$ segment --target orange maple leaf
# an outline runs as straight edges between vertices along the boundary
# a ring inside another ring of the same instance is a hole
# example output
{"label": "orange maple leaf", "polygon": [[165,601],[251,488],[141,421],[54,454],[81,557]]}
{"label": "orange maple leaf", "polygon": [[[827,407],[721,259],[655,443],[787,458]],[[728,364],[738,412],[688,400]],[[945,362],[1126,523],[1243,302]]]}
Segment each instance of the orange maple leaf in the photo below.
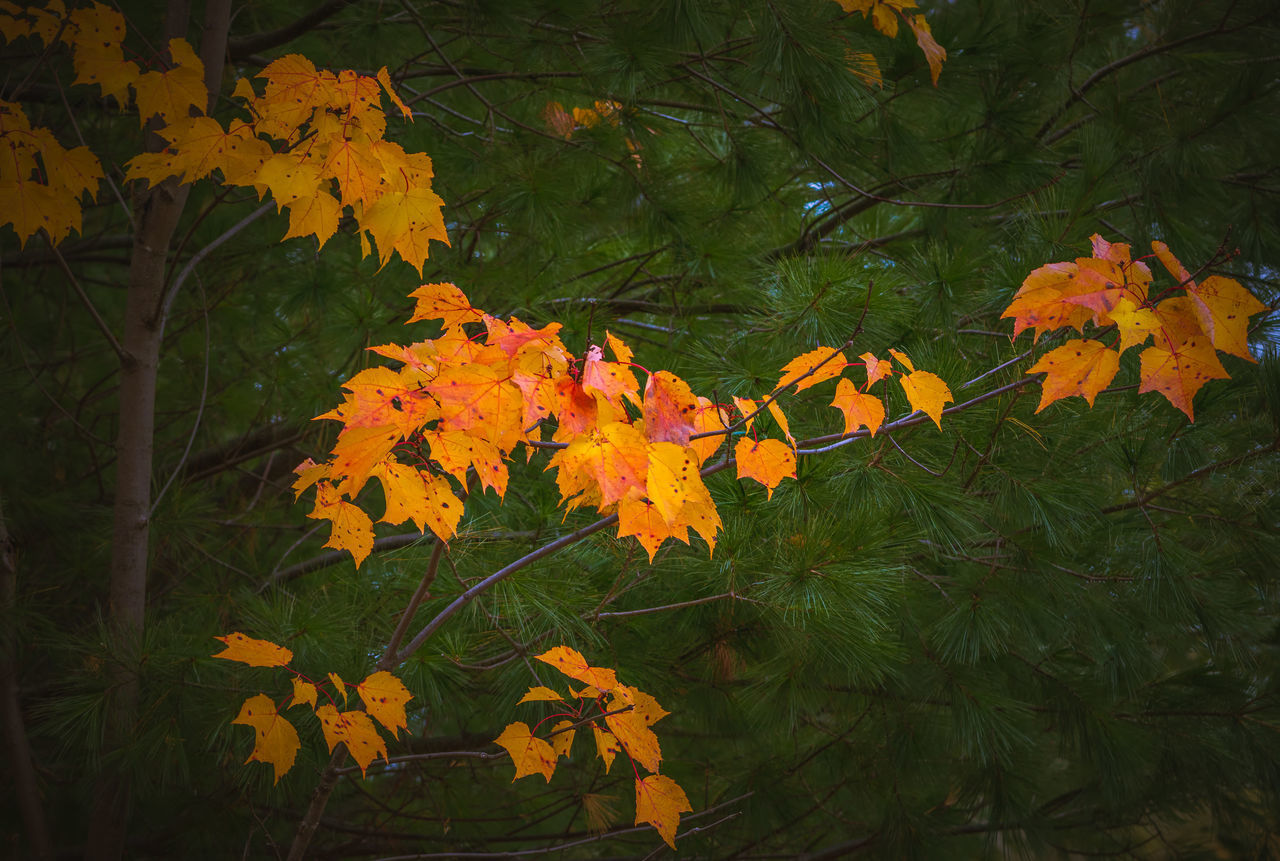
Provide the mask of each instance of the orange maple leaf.
{"label": "orange maple leaf", "polygon": [[371,521],[366,513],[357,506],[340,498],[338,490],[325,482],[317,486],[316,507],[307,516],[314,519],[329,519],[333,525],[329,539],[324,546],[336,549],[345,549],[351,552],[357,568],[372,550],[374,538]]}
{"label": "orange maple leaf", "polygon": [[1042,356],[1026,373],[1046,373],[1047,377],[1043,383],[1041,399],[1036,414],[1055,401],[1066,397],[1080,395],[1092,407],[1097,394],[1109,385],[1119,369],[1119,353],[1096,340],[1072,340]]}
{"label": "orange maple leaf", "polygon": [[841,411],[844,419],[844,434],[848,434],[863,426],[867,427],[872,438],[885,419],[885,407],[880,398],[859,392],[850,380],[842,378],[837,384],[837,389],[831,405]]}
{"label": "orange maple leaf", "polygon": [[1230,376],[1222,366],[1207,336],[1197,335],[1175,344],[1172,340],[1158,339],[1157,344],[1144,350],[1140,357],[1140,393],[1157,391],[1164,395],[1173,405],[1185,413],[1190,421],[1194,421],[1192,401],[1199,389],[1211,379],[1225,379]]}
{"label": "orange maple leaf", "polygon": [[689,444],[689,438],[694,431],[693,417],[699,409],[699,402],[688,385],[681,379],[668,371],[659,371],[649,377],[644,390],[643,413],[646,437],[652,442],[668,442],[683,446]]}
{"label": "orange maple leaf", "polygon": [[820,348],[801,355],[787,363],[782,369],[782,376],[772,391],[777,391],[795,383],[797,393],[834,377],[839,376],[848,363],[843,353],[831,348]]}
{"label": "orange maple leaf", "polygon": [[646,551],[651,563],[657,551],[667,538],[674,538],[688,544],[688,527],[681,523],[668,523],[667,519],[655,504],[647,498],[627,497],[620,501],[618,508],[618,538],[634,536]]}
{"label": "orange maple leaf", "polygon": [[636,811],[635,824],[647,823],[652,825],[670,848],[675,849],[674,837],[679,824],[680,812],[692,812],[692,808],[684,791],[675,781],[665,775],[655,774],[636,781]]}
{"label": "orange maple leaf", "polygon": [[455,496],[446,478],[388,459],[376,465],[371,473],[382,482],[386,503],[385,513],[380,522],[399,524],[410,518],[424,533],[428,527],[442,541],[447,541],[455,535],[464,509],[464,503]]}
{"label": "orange maple leaf", "polygon": [[767,498],[771,498],[773,490],[783,478],[796,478],[796,459],[793,450],[780,440],[772,439],[755,440],[745,436],[736,444],[735,451],[739,479],[752,478],[767,486]]}
{"label": "orange maple leaf", "polygon": [[214,637],[225,644],[226,648],[221,652],[214,654],[212,657],[242,662],[255,667],[286,667],[294,654],[290,650],[265,640],[251,638],[241,632],[234,632],[225,636]]}
{"label": "orange maple leaf", "polygon": [[280,715],[274,701],[262,693],[246,700],[237,716],[231,723],[252,726],[255,731],[255,742],[253,750],[246,762],[257,761],[272,764],[275,784],[291,768],[301,745],[297,732],[291,723]]}

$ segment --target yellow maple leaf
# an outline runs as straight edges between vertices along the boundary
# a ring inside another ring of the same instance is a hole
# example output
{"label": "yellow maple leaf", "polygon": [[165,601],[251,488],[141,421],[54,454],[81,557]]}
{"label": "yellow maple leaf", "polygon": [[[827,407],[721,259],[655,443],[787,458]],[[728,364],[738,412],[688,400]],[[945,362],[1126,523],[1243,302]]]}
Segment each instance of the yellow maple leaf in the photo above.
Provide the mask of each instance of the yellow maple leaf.
{"label": "yellow maple leaf", "polygon": [[647,823],[652,825],[670,848],[675,849],[674,837],[678,827],[681,812],[692,812],[692,808],[684,791],[675,781],[665,775],[655,774],[636,781],[636,813],[635,824]]}
{"label": "yellow maple leaf", "polygon": [[300,741],[296,730],[291,723],[279,714],[275,702],[264,694],[259,694],[246,700],[237,716],[231,723],[252,726],[255,731],[255,742],[253,750],[246,762],[258,761],[273,765],[275,783],[292,767],[300,746]]}
{"label": "yellow maple leaf", "polygon": [[554,667],[564,674],[604,692],[612,691],[618,685],[615,672],[611,669],[589,666],[582,654],[569,647],[557,646],[535,657],[536,659]]}
{"label": "yellow maple leaf", "polygon": [[752,478],[767,486],[767,498],[771,498],[773,490],[783,478],[796,478],[796,459],[793,450],[781,440],[771,439],[756,440],[749,437],[743,437],[734,448],[739,478]]}
{"label": "yellow maple leaf", "polygon": [[169,52],[173,62],[172,68],[164,71],[151,71],[141,74],[133,83],[140,122],[144,124],[153,116],[159,116],[167,123],[187,117],[192,106],[203,113],[207,106],[209,96],[204,81],[204,65],[185,39],[176,38],[169,41]]}
{"label": "yellow maple leaf", "polygon": [[214,638],[224,643],[226,648],[221,652],[214,654],[213,657],[242,662],[254,667],[286,667],[294,654],[290,650],[269,641],[251,638],[241,632],[234,632],[225,636],[218,636]]}
{"label": "yellow maple leaf", "polygon": [[1054,401],[1079,394],[1092,407],[1097,394],[1109,385],[1119,368],[1119,354],[1098,341],[1074,339],[1045,354],[1026,373],[1047,373],[1042,388],[1042,397],[1036,410],[1037,414]]}
{"label": "yellow maple leaf", "polygon": [[331,534],[324,546],[336,549],[345,549],[351,552],[357,568],[372,550],[374,538],[371,520],[361,508],[340,498],[339,491],[327,483],[317,485],[316,507],[307,516],[314,519],[329,519],[332,524]]}
{"label": "yellow maple leaf", "polygon": [[316,709],[316,714],[320,721],[323,733],[331,753],[338,743],[344,743],[352,757],[360,767],[363,777],[369,765],[379,756],[387,760],[386,744],[366,712],[356,710],[339,713],[334,706],[327,704]]}
{"label": "yellow maple leaf", "polygon": [[940,420],[945,403],[954,401],[949,388],[943,380],[933,373],[926,371],[914,371],[898,378],[913,410],[924,411],[941,430]]}
{"label": "yellow maple leaf", "polygon": [[522,722],[512,722],[495,741],[509,752],[516,769],[512,782],[522,777],[541,773],[549,783],[554,772],[557,758],[556,752],[547,741],[533,736],[528,725]]}
{"label": "yellow maple leaf", "polygon": [[412,695],[399,678],[387,671],[378,671],[371,674],[355,687],[365,705],[366,712],[396,737],[399,729],[407,729],[407,718],[404,707],[406,702],[412,699]]}

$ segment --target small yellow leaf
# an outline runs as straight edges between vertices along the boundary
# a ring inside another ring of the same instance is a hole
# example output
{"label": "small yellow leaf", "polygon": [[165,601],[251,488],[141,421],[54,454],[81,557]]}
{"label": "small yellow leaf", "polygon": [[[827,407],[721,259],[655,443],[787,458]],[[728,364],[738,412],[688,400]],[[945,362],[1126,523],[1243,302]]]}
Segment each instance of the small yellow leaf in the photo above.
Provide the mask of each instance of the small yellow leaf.
{"label": "small yellow leaf", "polygon": [[224,651],[214,654],[213,657],[242,662],[255,667],[267,667],[286,666],[294,654],[288,649],[277,645],[269,641],[251,638],[238,631],[229,635],[214,637],[226,645]]}
{"label": "small yellow leaf", "polygon": [[556,754],[550,744],[544,740],[533,736],[528,725],[522,722],[515,722],[508,725],[504,731],[495,741],[508,751],[516,767],[516,771],[512,782],[522,777],[541,773],[549,783],[556,766]]}
{"label": "small yellow leaf", "polygon": [[275,702],[264,694],[259,694],[245,701],[240,712],[231,723],[252,726],[255,730],[255,745],[247,761],[258,761],[271,764],[274,770],[275,782],[293,766],[297,752],[300,748],[300,741],[296,730],[291,723],[279,715]]}
{"label": "small yellow leaf", "polygon": [[652,825],[670,848],[675,849],[674,837],[678,827],[681,812],[691,812],[692,808],[684,791],[675,781],[664,775],[655,774],[636,781],[636,813],[635,824],[647,823]]}
{"label": "small yellow leaf", "polygon": [[366,711],[397,738],[399,729],[407,729],[407,718],[404,705],[413,697],[401,680],[388,671],[379,671],[370,675],[362,682],[355,686],[365,706]]}

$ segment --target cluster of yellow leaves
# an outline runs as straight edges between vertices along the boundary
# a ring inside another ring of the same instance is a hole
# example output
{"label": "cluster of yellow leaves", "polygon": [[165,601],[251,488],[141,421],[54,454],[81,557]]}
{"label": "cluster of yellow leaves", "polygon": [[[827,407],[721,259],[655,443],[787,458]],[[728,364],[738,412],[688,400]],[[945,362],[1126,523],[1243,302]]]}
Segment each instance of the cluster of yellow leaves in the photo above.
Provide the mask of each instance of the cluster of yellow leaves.
{"label": "cluster of yellow leaves", "polygon": [[[1112,347],[1093,339],[1075,339],[1045,354],[1027,373],[1046,373],[1038,412],[1058,399],[1079,395],[1091,405],[1118,372],[1121,353],[1154,340],[1140,355],[1140,392],[1158,391],[1194,421],[1192,400],[1206,381],[1229,378],[1216,353],[1220,351],[1253,362],[1247,343],[1248,317],[1267,308],[1234,279],[1213,275],[1197,283],[1163,242],[1152,242],[1153,253],[1177,283],[1155,295],[1151,294],[1152,272],[1142,260],[1132,260],[1128,244],[1108,242],[1096,233],[1092,238],[1093,256],[1042,266],[1029,274],[1002,317],[1015,319],[1015,337],[1027,328],[1034,328],[1036,340],[1042,333],[1070,326],[1083,334],[1084,324],[1116,328]],[[1182,295],[1168,295],[1182,289]]]}
{"label": "cluster of yellow leaves", "polygon": [[[569,703],[559,692],[544,686],[531,687],[519,703],[542,701],[558,703],[561,710],[548,716],[532,728],[523,722],[510,723],[495,741],[509,752],[516,768],[513,780],[540,773],[549,783],[561,756],[569,760],[577,727],[590,723],[596,752],[608,772],[618,752],[625,753],[632,763],[652,773],[642,779],[636,769],[636,807],[635,824],[650,823],[672,849],[681,813],[693,810],[684,791],[674,780],[658,773],[662,757],[659,740],[650,727],[669,714],[647,693],[619,683],[613,670],[589,665],[579,652],[561,645],[535,657],[586,686],[570,693],[576,704]],[[559,718],[545,738],[536,734],[542,723]]]}
{"label": "cluster of yellow leaves", "polygon": [[[333,695],[288,666],[293,654],[289,649],[236,632],[217,638],[227,647],[213,657],[245,663],[253,667],[282,667],[294,674],[292,702],[282,708],[270,697],[261,693],[247,699],[232,723],[252,726],[255,731],[255,744],[248,760],[272,764],[276,783],[292,766],[301,743],[294,725],[281,714],[285,709],[300,705],[309,705],[317,717],[330,752],[341,742],[364,773],[376,757],[387,758],[387,747],[372,721],[377,720],[395,739],[399,729],[407,729],[405,705],[412,696],[397,677],[386,671],[375,672],[358,684],[348,685],[335,673],[328,674]],[[346,707],[349,687],[355,688],[365,708],[339,711],[337,696]],[[320,692],[325,692],[326,703],[317,705]]]}
{"label": "cluster of yellow leaves", "polygon": [[[692,392],[687,383],[666,370],[650,374],[642,389],[632,369],[632,350],[610,333],[580,359],[570,353],[559,337],[560,323],[534,329],[516,318],[502,321],[476,308],[454,284],[425,284],[410,295],[418,301],[410,322],[432,319],[443,323],[442,336],[408,345],[386,344],[371,349],[401,366],[367,368],[344,384],[348,393],[342,405],[318,417],[344,423],[328,462],[318,464],[309,459],[296,469],[295,493],[318,486],[313,518],[330,520],[333,526],[327,546],[350,550],[358,566],[373,548],[372,520],[353,500],[371,477],[380,480],[387,503],[381,521],[396,524],[409,520],[445,541],[455,534],[464,508],[457,488],[466,488],[469,469],[482,487],[504,496],[508,481],[507,462],[517,444],[556,449],[550,460],[566,510],[587,506],[618,517],[618,537],[635,536],[651,558],[669,537],[687,543],[692,529],[713,549],[722,522],[703,480],[703,467],[729,432],[730,410]],[[733,448],[739,477],[760,481],[771,492],[783,478],[795,478],[796,444],[778,400],[792,386],[797,392],[839,377],[849,364],[840,351],[823,347],[787,363],[765,402],[735,397],[745,433]],[[832,404],[844,414],[846,434],[865,426],[873,436],[885,419],[884,401],[866,391],[879,380],[895,374],[890,363],[866,352],[861,358],[869,376],[861,392],[841,378]],[[913,409],[925,412],[939,427],[944,404],[953,399],[945,383],[933,373],[917,370],[901,351],[889,351],[905,370],[896,374]],[[766,408],[787,439],[759,439],[753,421]],[[554,421],[554,432],[544,441],[544,423]]]}
{"label": "cluster of yellow leaves", "polygon": [[557,136],[569,140],[577,130],[593,128],[603,120],[613,127],[619,126],[622,104],[611,100],[596,100],[591,108],[574,107],[568,112],[559,101],[548,102],[543,110],[543,119],[550,131]]}
{"label": "cluster of yellow leaves", "polygon": [[[139,154],[127,163],[127,178],[156,184],[172,176],[191,183],[217,172],[227,185],[255,188],[261,198],[269,192],[279,208],[289,211],[289,228],[284,238],[314,236],[321,246],[336,232],[343,211],[350,211],[359,227],[363,252],[369,255],[371,238],[384,265],[395,252],[421,272],[430,239],[448,243],[441,212],[442,200],[431,190],[432,161],[384,139],[387,122],[381,100],[384,92],[407,119],[411,112],[395,93],[385,66],[375,77],[316,69],[308,59],[294,53],[273,61],[257,76],[266,80],[260,95],[248,79],[239,79],[234,91],[248,115],[225,124],[204,114],[209,99],[201,60],[184,39],[169,42],[170,68],[144,72],[123,54],[124,20],[120,13],[100,3],[68,13],[59,0],[25,10],[0,0],[0,33],[9,40],[26,36],[50,43],[55,37],[70,47],[78,84],[95,84],[123,106],[132,90],[140,121],[158,119],[157,133],[168,143],[164,152]],[[55,243],[80,226],[79,194],[96,191],[102,173],[96,158],[83,147],[66,152],[46,129],[31,130],[19,108],[0,101],[0,218],[13,223],[22,241],[43,227]],[[35,154],[45,163],[41,176]]]}
{"label": "cluster of yellow leaves", "polygon": [[[913,0],[834,0],[848,13],[861,12],[864,18],[870,17],[873,26],[878,32],[895,39],[899,30],[899,19],[906,23],[911,30],[930,67],[932,82],[936,87],[943,63],[947,56],[946,51],[933,37],[930,27],[924,15],[908,12],[919,7]],[[850,69],[867,83],[880,84],[880,72],[873,56],[864,52],[858,52],[850,55]]]}

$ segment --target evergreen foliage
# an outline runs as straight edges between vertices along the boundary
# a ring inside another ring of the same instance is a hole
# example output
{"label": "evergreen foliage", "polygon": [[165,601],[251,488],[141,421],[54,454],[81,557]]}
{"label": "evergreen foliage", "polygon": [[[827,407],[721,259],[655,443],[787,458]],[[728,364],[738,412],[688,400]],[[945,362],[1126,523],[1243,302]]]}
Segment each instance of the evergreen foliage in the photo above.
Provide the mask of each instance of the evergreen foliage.
{"label": "evergreen foliage", "polygon": [[[856,335],[854,353],[900,346],[965,399],[1017,380],[1054,339],[1011,341],[1000,311],[1032,268],[1085,254],[1093,232],[1144,249],[1163,238],[1192,269],[1210,261],[1275,309],[1280,301],[1280,82],[1274,56],[1280,28],[1269,0],[922,3],[947,58],[937,88],[909,31],[891,41],[830,0],[653,1],[446,0],[342,5],[286,41],[251,41],[297,20],[293,3],[249,3],[233,17],[228,82],[292,51],[330,68],[389,69],[415,118],[387,135],[432,157],[452,247],[433,247],[422,278],[397,259],[380,270],[347,228],[318,250],[272,215],[208,255],[174,305],[160,369],[147,633],[134,655],[103,646],[119,364],[47,245],[2,232],[2,518],[15,547],[0,626],[45,810],[60,852],[80,853],[91,781],[106,757],[135,781],[127,857],[284,857],[328,754],[308,724],[296,767],[274,787],[270,767],[244,762],[253,740],[230,722],[246,695],[280,692],[280,676],[208,660],[216,635],[236,630],[289,646],[299,667],[330,667],[349,680],[368,674],[427,570],[435,577],[415,617],[423,625],[471,583],[591,519],[563,512],[542,461],[514,465],[506,500],[473,491],[460,535],[434,570],[431,540],[379,525],[380,545],[358,572],[293,501],[290,469],[332,444],[333,423],[307,421],[338,402],[340,382],[375,361],[366,347],[405,339],[412,287],[451,280],[491,314],[564,325],[561,338],[577,352],[612,331],[634,345],[638,365],[674,371],[720,401],[761,395],[794,355]],[[931,422],[810,457],[771,495],[724,472],[708,480],[725,525],[717,549],[665,545],[651,565],[636,542],[602,533],[530,566],[469,605],[397,671],[415,696],[393,766],[344,770],[308,857],[483,857],[646,858],[660,843],[651,829],[630,827],[630,767],[577,757],[550,782],[511,779],[511,764],[493,743],[529,686],[556,681],[528,656],[563,642],[657,697],[666,709],[663,770],[684,785],[695,812],[682,818],[681,858],[1184,856],[1272,857],[1280,853],[1280,350],[1274,312],[1255,318],[1256,364],[1224,356],[1231,377],[1201,390],[1194,425],[1156,394],[1138,395],[1136,355],[1092,408],[1071,398],[1036,414],[1032,385]],[[113,175],[142,142],[135,119],[88,99],[57,59],[9,45],[0,90],[68,144],[82,134]],[[108,324],[121,320],[129,228],[122,204],[105,190],[61,255]],[[173,270],[259,205],[253,194],[197,183],[170,259]],[[108,664],[121,660],[142,672],[142,718],[124,750],[102,748]],[[841,429],[826,386],[787,399],[790,421],[816,435]],[[599,100],[622,105],[611,117],[557,134],[547,107],[590,108]],[[8,786],[0,788],[5,849],[16,858],[33,853]],[[122,4],[132,31],[159,40],[146,3]],[[850,72],[850,51],[876,55],[882,88]]]}

